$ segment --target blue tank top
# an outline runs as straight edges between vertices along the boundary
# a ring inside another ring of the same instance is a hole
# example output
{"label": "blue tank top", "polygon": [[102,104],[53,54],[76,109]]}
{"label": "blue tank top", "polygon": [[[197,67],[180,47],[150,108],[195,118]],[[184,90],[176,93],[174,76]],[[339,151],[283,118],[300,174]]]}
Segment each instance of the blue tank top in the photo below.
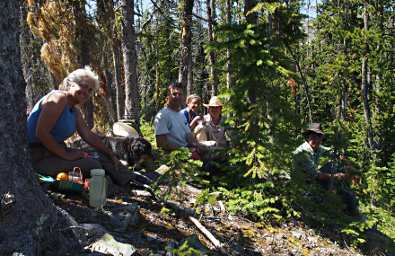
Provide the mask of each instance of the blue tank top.
{"label": "blue tank top", "polygon": [[186,123],[189,127],[191,121],[197,116],[197,113],[196,113],[192,111],[189,112],[187,107],[179,111],[185,116],[186,122]]}
{"label": "blue tank top", "polygon": [[[73,135],[76,130],[76,114],[74,108],[66,105],[63,111],[57,120],[54,126],[50,132],[54,138],[58,142],[62,142],[68,138]],[[42,109],[41,104],[43,100],[55,91],[51,91],[51,92],[43,97],[36,103],[27,119],[27,127],[28,139],[29,143],[38,143],[41,141],[36,137],[36,132],[37,122],[39,118]]]}

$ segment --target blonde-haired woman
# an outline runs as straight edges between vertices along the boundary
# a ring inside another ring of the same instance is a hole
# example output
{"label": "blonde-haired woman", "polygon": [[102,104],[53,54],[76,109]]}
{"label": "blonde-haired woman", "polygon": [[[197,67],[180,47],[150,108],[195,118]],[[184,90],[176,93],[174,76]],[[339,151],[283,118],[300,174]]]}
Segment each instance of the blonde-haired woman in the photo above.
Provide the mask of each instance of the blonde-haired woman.
{"label": "blonde-haired woman", "polygon": [[[58,172],[65,171],[70,171],[75,167],[80,167],[85,177],[89,177],[91,169],[103,168],[117,184],[121,185],[125,184],[130,180],[129,175],[126,170],[118,170],[119,162],[112,151],[103,144],[99,136],[93,133],[86,125],[79,108],[90,98],[99,85],[98,76],[88,67],[72,71],[63,81],[58,90],[53,90],[38,101],[33,108],[27,120],[28,141],[34,169],[39,172],[47,175],[56,176]],[[94,148],[100,152],[100,161],[91,157],[88,153],[77,149],[66,148],[64,141],[73,135],[76,131],[81,138]]]}
{"label": "blonde-haired woman", "polygon": [[202,119],[202,118],[197,112],[199,107],[201,103],[201,99],[198,95],[194,94],[190,94],[186,99],[186,108],[182,109],[180,112],[185,116],[187,124],[188,124],[191,130],[193,130]]}

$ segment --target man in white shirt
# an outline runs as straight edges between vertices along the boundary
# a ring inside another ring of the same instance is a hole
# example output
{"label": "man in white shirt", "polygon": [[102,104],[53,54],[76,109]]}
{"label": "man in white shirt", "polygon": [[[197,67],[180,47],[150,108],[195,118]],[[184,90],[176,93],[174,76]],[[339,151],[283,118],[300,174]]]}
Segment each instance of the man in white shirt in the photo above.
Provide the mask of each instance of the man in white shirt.
{"label": "man in white shirt", "polygon": [[178,148],[183,147],[197,147],[197,143],[192,134],[183,114],[180,112],[180,108],[183,101],[183,95],[181,85],[178,83],[173,83],[168,86],[167,103],[166,107],[160,110],[157,114],[154,121],[155,129],[156,140],[157,146],[165,150],[171,151]]}

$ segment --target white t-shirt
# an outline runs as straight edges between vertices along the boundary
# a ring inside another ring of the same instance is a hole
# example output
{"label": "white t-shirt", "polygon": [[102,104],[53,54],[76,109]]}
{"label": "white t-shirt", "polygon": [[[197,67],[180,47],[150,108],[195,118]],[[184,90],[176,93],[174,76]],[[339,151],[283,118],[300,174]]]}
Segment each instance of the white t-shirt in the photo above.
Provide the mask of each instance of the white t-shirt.
{"label": "white t-shirt", "polygon": [[165,107],[159,111],[155,117],[155,122],[154,120],[155,128],[155,135],[166,135],[169,143],[178,147],[185,147],[188,145],[187,138],[191,132],[184,115],[180,112],[175,111],[167,107]]}

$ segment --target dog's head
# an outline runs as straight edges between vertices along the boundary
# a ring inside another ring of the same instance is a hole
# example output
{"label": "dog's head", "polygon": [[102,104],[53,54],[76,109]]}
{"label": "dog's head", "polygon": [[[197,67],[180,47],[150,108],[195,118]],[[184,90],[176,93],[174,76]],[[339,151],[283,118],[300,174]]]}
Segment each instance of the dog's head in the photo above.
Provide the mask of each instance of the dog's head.
{"label": "dog's head", "polygon": [[141,137],[137,138],[129,138],[125,140],[124,144],[125,152],[127,153],[127,157],[126,159],[130,166],[131,165],[135,165],[148,159],[151,158],[152,154],[152,147],[150,143],[148,141]]}

